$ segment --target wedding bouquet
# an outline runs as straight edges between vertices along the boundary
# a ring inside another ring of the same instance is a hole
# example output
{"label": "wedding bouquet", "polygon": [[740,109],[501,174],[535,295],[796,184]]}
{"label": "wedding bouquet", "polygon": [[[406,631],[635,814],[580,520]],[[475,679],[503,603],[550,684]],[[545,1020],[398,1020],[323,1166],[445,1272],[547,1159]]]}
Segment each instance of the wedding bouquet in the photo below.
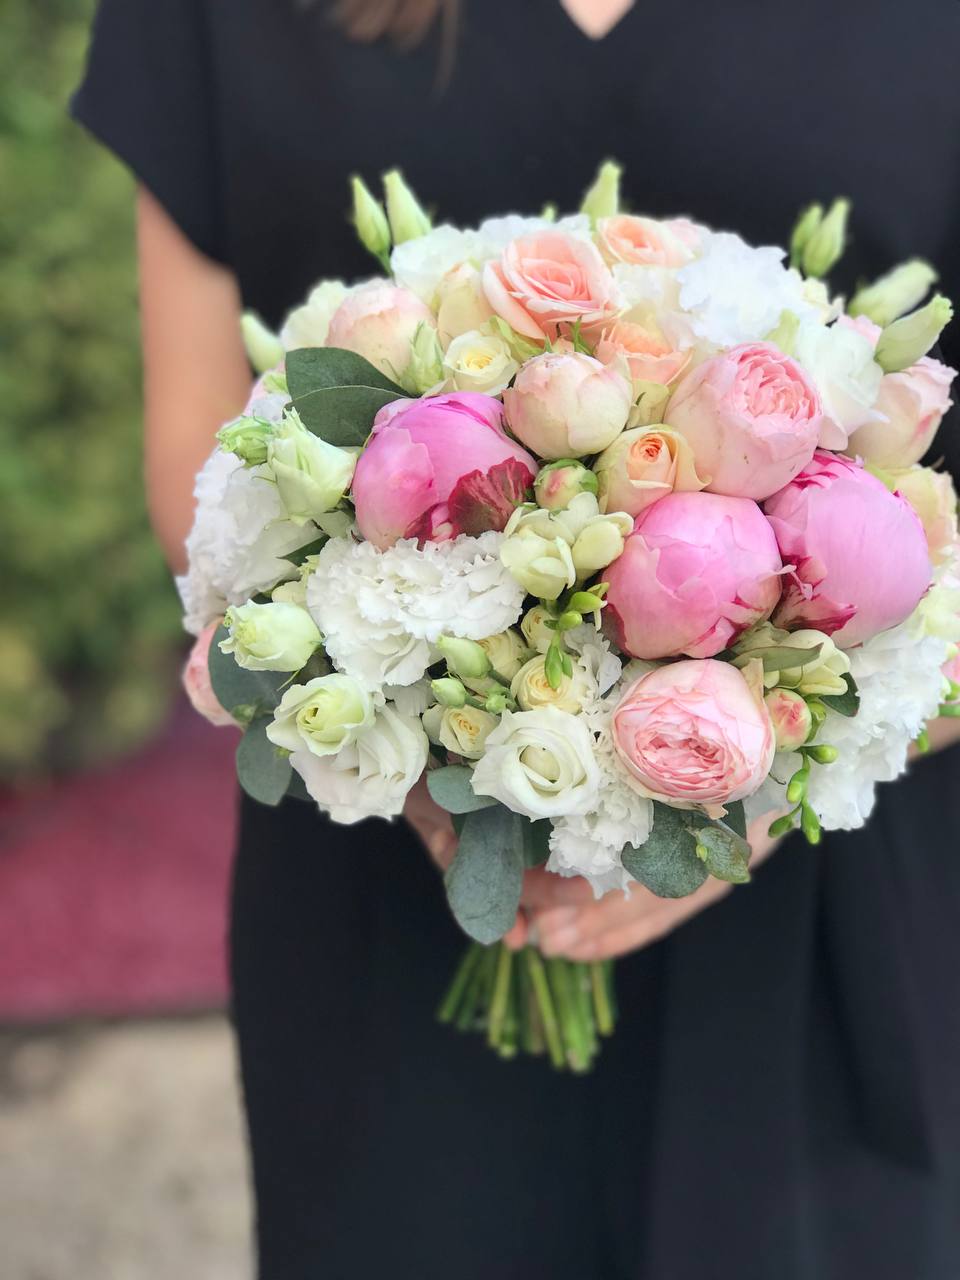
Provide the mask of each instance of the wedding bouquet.
{"label": "wedding bouquet", "polygon": [[547,1051],[555,1065],[585,1070],[615,1018],[610,964],[580,965],[497,944],[515,920],[526,867],[587,879],[597,895],[643,886],[660,896],[690,895],[711,875],[737,884],[749,880],[748,822],[766,814],[773,833],[859,827],[870,815],[876,782],[895,778],[937,712],[957,715],[960,585],[955,492],[946,472],[920,465],[947,407],[953,371],[928,355],[951,312],[941,295],[920,307],[936,275],[917,260],[842,300],[823,281],[843,250],[847,202],[802,214],[786,254],[680,218],[660,221],[619,211],[617,166],[605,164],[575,216],[499,217],[471,229],[434,226],[397,173],[386,176],[386,209],[356,180],[353,209],[359,236],[386,274],[357,284],[322,281],[275,335],[247,316],[248,351],[261,374],[242,416],[224,426],[198,480],[188,573],[179,581],[187,628],[199,637],[185,677],[195,705],[213,721],[241,726],[237,771],[247,793],[270,806],[291,795],[315,803],[337,823],[397,817],[421,776],[460,834],[446,883],[451,910],[473,942],[440,1011],[460,1028],[483,1029],[499,1052]]}

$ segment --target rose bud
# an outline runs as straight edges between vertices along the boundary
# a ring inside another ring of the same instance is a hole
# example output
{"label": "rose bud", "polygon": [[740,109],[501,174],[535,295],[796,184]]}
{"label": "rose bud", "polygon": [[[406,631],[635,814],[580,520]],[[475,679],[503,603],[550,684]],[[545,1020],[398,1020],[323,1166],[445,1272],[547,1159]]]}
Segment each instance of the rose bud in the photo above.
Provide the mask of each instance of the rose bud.
{"label": "rose bud", "polygon": [[657,426],[626,431],[599,456],[594,465],[599,485],[598,494],[601,510],[623,510],[634,517],[671,491],[690,492],[702,490],[706,484],[697,474],[692,451],[686,439],[670,427]]}
{"label": "rose bud", "polygon": [[261,604],[250,601],[244,605],[228,608],[224,620],[230,635],[220,643],[221,652],[232,654],[237,664],[244,669],[289,672],[299,671],[307,662],[321,642],[321,634],[307,610],[299,605],[282,602]]}
{"label": "rose bud", "polygon": [[212,689],[209,672],[209,651],[212,640],[221,622],[219,618],[209,623],[196,638],[182,673],[183,687],[193,708],[209,722],[219,728],[236,724],[230,713],[222,707]]}
{"label": "rose bud", "polygon": [[771,718],[775,734],[777,751],[794,752],[807,741],[813,723],[811,713],[805,699],[799,694],[787,689],[776,688],[766,694],[764,701]]}
{"label": "rose bud", "polygon": [[750,500],[705,493],[673,493],[641,512],[620,556],[603,574],[609,585],[604,612],[604,629],[620,648],[635,658],[654,659],[682,655],[709,657],[729,646],[742,631],[770,615],[779,600],[782,565],[773,531],[757,505]]}
{"label": "rose bud", "polygon": [[422,400],[395,401],[378,412],[370,439],[357,463],[352,490],[361,535],[383,550],[402,538],[441,540],[465,533],[476,535],[489,529],[502,530],[536,476],[537,463],[504,433],[502,407],[498,399],[475,393],[455,393]]}
{"label": "rose bud", "polygon": [[536,501],[541,508],[553,511],[565,509],[580,492],[596,494],[598,490],[598,481],[594,473],[574,459],[564,459],[549,464],[541,469],[537,476],[534,486]]}
{"label": "rose bud", "polygon": [[930,583],[931,567],[922,523],[908,502],[851,459],[820,450],[797,478],[767,501],[764,508],[785,563],[793,566],[786,575],[783,596],[772,621],[785,629],[815,628],[828,634],[843,648],[852,647],[902,622],[915,609]]}
{"label": "rose bud", "polygon": [[330,318],[326,345],[352,351],[362,356],[390,378],[399,379],[410,363],[412,345],[420,324],[435,327],[434,317],[428,307],[410,291],[382,281],[373,281],[349,293]]}
{"label": "rose bud", "polygon": [[538,455],[549,460],[593,454],[605,449],[625,428],[632,402],[630,385],[620,373],[584,353],[546,353],[529,360],[520,370],[511,389],[504,392],[504,406],[509,426],[514,435]]}
{"label": "rose bud", "polygon": [[815,386],[799,364],[768,343],[743,344],[700,364],[679,381],[667,407],[666,419],[691,443],[697,470],[711,492],[763,500],[789,482],[810,460],[818,442],[822,406]]}

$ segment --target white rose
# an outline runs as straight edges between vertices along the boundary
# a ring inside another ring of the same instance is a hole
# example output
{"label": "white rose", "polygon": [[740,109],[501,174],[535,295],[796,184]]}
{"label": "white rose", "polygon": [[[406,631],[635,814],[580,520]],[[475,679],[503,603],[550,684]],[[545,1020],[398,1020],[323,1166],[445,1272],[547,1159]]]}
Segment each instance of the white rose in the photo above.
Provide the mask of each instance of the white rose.
{"label": "white rose", "polygon": [[465,262],[459,264],[441,279],[437,292],[437,326],[441,341],[446,346],[456,337],[469,331],[481,329],[494,314],[482,286],[482,276],[475,266]]}
{"label": "white rose", "polygon": [[520,624],[522,632],[530,647],[540,654],[545,654],[549,648],[555,635],[555,628],[548,627],[547,623],[555,620],[548,610],[541,605],[536,605],[527,611]]}
{"label": "white rose", "polygon": [[597,688],[582,665],[574,663],[572,676],[562,675],[559,686],[555,689],[550,685],[545,672],[545,656],[539,655],[529,660],[514,677],[511,684],[511,694],[524,711],[532,711],[540,707],[551,706],[571,714],[578,714],[589,700],[597,698]]}
{"label": "white rose", "polygon": [[817,321],[808,321],[800,325],[794,344],[796,359],[811,377],[820,394],[824,412],[820,441],[823,447],[836,450],[845,448],[850,433],[878,416],[874,409],[879,392],[883,372],[874,360],[874,346],[865,335],[844,324],[825,326]]}
{"label": "white rose", "polygon": [[484,335],[475,329],[459,335],[449,344],[443,360],[444,371],[458,390],[497,395],[506,388],[520,367],[513,357],[506,341],[498,335]]}
{"label": "white rose", "polygon": [[303,780],[309,794],[337,823],[352,824],[370,817],[393,817],[401,813],[407,794],[420,777],[426,765],[429,747],[427,737],[418,718],[402,715],[387,704],[378,710],[372,725],[335,755],[319,756],[305,749],[292,752],[291,764]]}
{"label": "white rose", "polygon": [[487,711],[467,705],[457,708],[434,705],[423,714],[423,725],[431,740],[440,744],[450,751],[466,759],[478,759],[483,755],[485,743],[489,735],[498,726],[498,718]]}
{"label": "white rose", "polygon": [[307,662],[321,642],[321,635],[309,613],[297,604],[280,601],[266,604],[252,602],[227,609],[224,621],[231,634],[220,644],[221,652],[231,653],[239,666],[249,670],[299,671]]}
{"label": "white rose", "polygon": [[351,743],[374,722],[373,698],[350,676],[335,673],[313,679],[302,685],[294,685],[285,692],[274,713],[274,719],[267,729],[267,738],[276,745],[292,752],[306,751],[318,756],[334,755]]}
{"label": "white rose", "polygon": [[518,633],[512,628],[477,641],[486,653],[494,672],[505,680],[511,680],[530,654]]}
{"label": "white rose", "polygon": [[343,282],[335,280],[321,282],[312,290],[304,304],[289,313],[280,332],[280,339],[285,351],[311,347],[323,347],[326,343],[330,319],[350,290]]}
{"label": "white rose", "polygon": [[475,794],[491,796],[516,812],[533,819],[556,817],[589,810],[597,797],[600,780],[593,737],[581,719],[552,707],[542,707],[537,710],[503,714],[500,725],[487,737],[485,753],[474,769],[472,783]]}

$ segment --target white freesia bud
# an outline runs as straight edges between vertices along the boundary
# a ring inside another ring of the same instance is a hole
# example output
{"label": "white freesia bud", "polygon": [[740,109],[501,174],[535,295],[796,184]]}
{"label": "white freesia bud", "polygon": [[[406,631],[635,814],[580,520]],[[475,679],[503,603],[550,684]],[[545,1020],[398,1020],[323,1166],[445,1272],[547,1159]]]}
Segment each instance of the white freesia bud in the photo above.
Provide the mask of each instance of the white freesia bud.
{"label": "white freesia bud", "polygon": [[583,579],[592,575],[612,563],[623,552],[625,537],[632,531],[633,519],[624,513],[615,513],[607,516],[599,516],[588,524],[575,540],[572,549],[572,555],[578,578]]}
{"label": "white freesia bud", "polygon": [[465,705],[457,708],[438,706],[430,707],[422,717],[424,726],[431,740],[443,746],[448,750],[466,759],[477,760],[483,755],[486,739],[499,723],[499,718],[482,709]]}
{"label": "white freesia bud", "polygon": [[511,680],[529,656],[529,651],[518,633],[511,628],[483,639],[478,642],[484,650],[494,673],[505,680]]}
{"label": "white freesia bud", "polygon": [[356,740],[360,734],[374,723],[373,699],[353,677],[336,673],[312,679],[303,685],[294,685],[285,692],[274,713],[274,720],[267,728],[267,737],[276,745],[293,752],[305,749],[315,756],[333,755]]}
{"label": "white freesia bud", "polygon": [[391,245],[391,236],[386,214],[381,203],[375,199],[358,175],[351,179],[353,198],[353,219],[360,241],[368,251],[382,262],[388,259]]}
{"label": "white freesia bud", "polygon": [[580,664],[574,663],[572,676],[562,675],[557,688],[552,687],[547,677],[545,655],[538,654],[523,665],[511,682],[511,694],[523,710],[530,711],[545,706],[554,706],[559,710],[573,714],[579,713],[591,697],[596,695],[596,687]]}
{"label": "white freesia bud", "polygon": [[341,500],[351,481],[356,463],[355,454],[329,444],[305,428],[295,411],[290,411],[269,438],[267,454],[267,465],[277,484],[279,495],[290,520],[301,525],[313,517],[333,510]]}
{"label": "white freesia bud", "polygon": [[549,648],[555,636],[556,632],[554,628],[547,626],[548,622],[554,621],[553,616],[541,605],[536,605],[526,612],[520,624],[522,633],[530,647],[540,654],[545,654]]}
{"label": "white freesia bud", "polygon": [[461,334],[451,341],[443,358],[443,371],[457,390],[497,395],[507,387],[519,368],[507,342],[497,334],[483,334],[475,329]]}
{"label": "white freesia bud", "polygon": [[609,564],[622,552],[624,540],[633,528],[633,519],[624,512],[600,514],[596,495],[581,491],[562,511],[550,511],[539,508],[517,508],[505,529],[506,538],[501,547],[501,560],[528,591],[544,600],[556,600],[563,590]]}
{"label": "white freesia bud", "polygon": [[848,313],[853,316],[865,316],[874,323],[885,327],[920,304],[930,288],[937,281],[937,271],[928,263],[918,258],[899,265],[871,284],[862,288],[855,293],[848,306]]}
{"label": "white freesia bud", "polygon": [[321,634],[307,611],[293,603],[275,602],[262,604],[250,602],[244,605],[228,608],[224,621],[231,634],[220,643],[221,652],[232,654],[239,666],[249,670],[298,671],[304,666],[321,642]]}
{"label": "white freesia bud", "polygon": [[259,376],[275,366],[283,359],[284,352],[282,343],[278,336],[268,329],[256,314],[249,311],[243,314],[241,321],[241,332],[246,352],[251,365]]}
{"label": "white freesia bud", "polygon": [[505,710],[499,725],[487,738],[484,753],[473,770],[472,785],[476,794],[492,796],[514,811],[535,820],[588,811],[596,800],[600,783],[593,736],[581,717],[570,715],[550,705],[533,711],[514,713]]}
{"label": "white freesia bud", "polygon": [[900,372],[915,364],[928,353],[938,340],[942,331],[952,318],[953,310],[950,300],[938,293],[927,305],[894,321],[883,330],[877,342],[875,357],[877,362],[886,373]]}
{"label": "white freesia bud", "polygon": [[430,220],[413,193],[404,181],[399,171],[393,170],[384,175],[383,182],[386,199],[387,215],[394,242],[398,245],[425,235],[432,229]]}
{"label": "white freesia bud", "polygon": [[570,543],[562,537],[545,538],[533,529],[521,527],[505,536],[500,548],[500,558],[505,567],[528,593],[545,600],[554,600],[575,583],[577,575],[572,557]]}
{"label": "white freesia bud", "polygon": [[757,655],[757,649],[785,647],[798,650],[819,648],[819,654],[799,666],[764,672],[764,683],[767,688],[780,687],[792,689],[807,696],[839,695],[846,691],[846,682],[843,678],[850,670],[850,660],[829,636],[812,628],[787,633],[767,622],[753,628],[742,636],[734,646],[734,665],[743,670]]}

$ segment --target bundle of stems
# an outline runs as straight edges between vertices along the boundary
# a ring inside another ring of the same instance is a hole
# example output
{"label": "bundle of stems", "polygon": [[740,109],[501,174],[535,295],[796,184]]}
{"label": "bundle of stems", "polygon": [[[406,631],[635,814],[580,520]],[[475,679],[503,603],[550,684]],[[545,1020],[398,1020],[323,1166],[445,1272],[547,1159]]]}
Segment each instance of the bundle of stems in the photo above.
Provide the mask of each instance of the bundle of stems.
{"label": "bundle of stems", "polygon": [[590,1070],[599,1051],[602,1038],[613,1034],[616,1018],[612,960],[588,964],[553,957],[545,959],[534,946],[513,953],[500,942],[487,946],[474,942],[469,945],[438,1010],[438,1020],[465,1032],[484,1033],[489,1045],[503,1058],[514,1058],[518,1053],[547,1054],[554,1069],[583,1073]]}

